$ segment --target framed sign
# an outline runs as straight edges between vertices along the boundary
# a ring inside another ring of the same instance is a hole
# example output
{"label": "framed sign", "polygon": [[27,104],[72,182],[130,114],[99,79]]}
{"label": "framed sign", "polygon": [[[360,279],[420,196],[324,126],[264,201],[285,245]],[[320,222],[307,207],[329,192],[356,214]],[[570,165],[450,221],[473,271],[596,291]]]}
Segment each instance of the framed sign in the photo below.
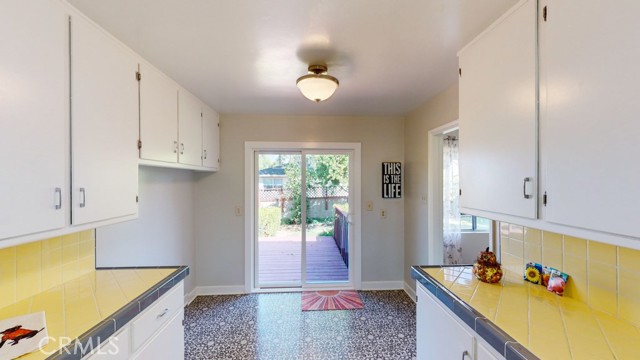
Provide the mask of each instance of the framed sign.
{"label": "framed sign", "polygon": [[401,162],[382,162],[382,198],[401,198],[402,190],[401,191],[402,181],[401,166]]}

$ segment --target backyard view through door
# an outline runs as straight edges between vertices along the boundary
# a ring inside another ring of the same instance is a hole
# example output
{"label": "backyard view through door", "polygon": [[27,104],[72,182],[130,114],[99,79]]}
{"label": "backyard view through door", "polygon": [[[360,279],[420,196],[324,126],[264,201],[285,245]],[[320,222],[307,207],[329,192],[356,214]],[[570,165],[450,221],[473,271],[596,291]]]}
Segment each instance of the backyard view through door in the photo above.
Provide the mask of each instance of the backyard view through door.
{"label": "backyard view through door", "polygon": [[255,281],[258,288],[336,286],[350,284],[349,259],[349,223],[348,219],[350,174],[350,154],[343,152],[256,152],[257,233],[255,259],[256,267]]}

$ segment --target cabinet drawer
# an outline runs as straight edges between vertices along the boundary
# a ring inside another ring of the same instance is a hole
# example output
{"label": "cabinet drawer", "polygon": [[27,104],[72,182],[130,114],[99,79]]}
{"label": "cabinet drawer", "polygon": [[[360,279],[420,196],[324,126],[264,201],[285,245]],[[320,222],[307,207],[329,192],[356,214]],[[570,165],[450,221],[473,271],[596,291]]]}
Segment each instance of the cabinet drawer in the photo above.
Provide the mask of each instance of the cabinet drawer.
{"label": "cabinet drawer", "polygon": [[174,314],[183,309],[184,303],[184,295],[183,284],[182,282],[161,298],[153,305],[143,312],[137,319],[133,321],[132,328],[132,346],[134,352],[145,342],[167,322]]}
{"label": "cabinet drawer", "polygon": [[184,317],[182,309],[156,334],[136,353],[132,356],[131,360],[149,360],[164,359],[179,360],[184,359],[184,329],[182,324]]}

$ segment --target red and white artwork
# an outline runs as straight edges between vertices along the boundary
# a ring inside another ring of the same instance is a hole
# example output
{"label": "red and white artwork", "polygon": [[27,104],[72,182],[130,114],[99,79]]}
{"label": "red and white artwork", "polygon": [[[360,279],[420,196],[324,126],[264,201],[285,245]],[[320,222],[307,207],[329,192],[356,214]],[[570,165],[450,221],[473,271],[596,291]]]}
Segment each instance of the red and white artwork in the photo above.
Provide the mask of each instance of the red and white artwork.
{"label": "red and white artwork", "polygon": [[46,327],[45,312],[39,312],[12,318],[0,320],[0,360],[9,360],[37,350],[46,345],[49,340]]}

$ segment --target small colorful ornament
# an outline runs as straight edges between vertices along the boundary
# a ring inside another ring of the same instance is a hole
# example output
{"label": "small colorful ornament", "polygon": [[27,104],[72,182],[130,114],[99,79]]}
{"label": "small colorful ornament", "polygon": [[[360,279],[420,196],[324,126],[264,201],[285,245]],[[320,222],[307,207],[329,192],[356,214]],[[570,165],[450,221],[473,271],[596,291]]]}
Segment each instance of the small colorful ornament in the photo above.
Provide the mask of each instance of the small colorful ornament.
{"label": "small colorful ornament", "polygon": [[540,264],[532,262],[528,262],[525,268],[524,280],[528,281],[535,284],[541,284],[543,275],[543,266]]}
{"label": "small colorful ornament", "polygon": [[481,252],[477,259],[476,263],[474,263],[472,272],[479,280],[488,283],[496,283],[500,281],[502,277],[503,273],[500,265],[497,261],[496,256],[493,252],[489,251],[488,247],[484,252]]}
{"label": "small colorful ornament", "polygon": [[563,296],[566,283],[568,279],[568,275],[555,269],[552,269],[550,277],[548,281],[547,290],[548,290],[558,295]]}
{"label": "small colorful ornament", "polygon": [[537,284],[545,286],[548,290],[553,292],[558,295],[562,296],[568,279],[568,275],[554,268],[532,262],[528,262],[525,267],[524,280]]}

